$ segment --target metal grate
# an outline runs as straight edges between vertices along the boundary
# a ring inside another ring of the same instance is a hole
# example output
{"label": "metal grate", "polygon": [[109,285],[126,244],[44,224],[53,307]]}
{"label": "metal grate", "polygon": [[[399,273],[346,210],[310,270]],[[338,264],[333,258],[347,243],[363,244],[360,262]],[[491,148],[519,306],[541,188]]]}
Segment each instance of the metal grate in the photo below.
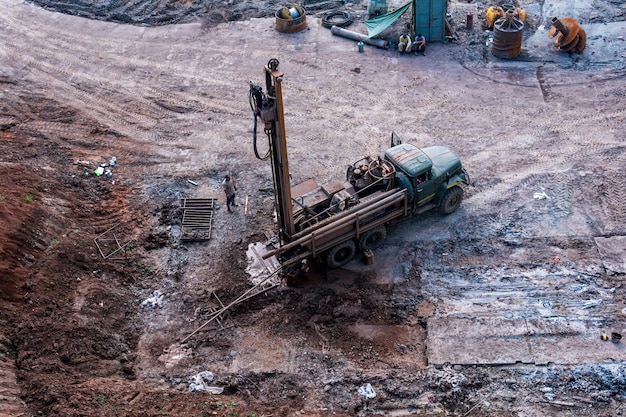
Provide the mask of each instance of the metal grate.
{"label": "metal grate", "polygon": [[181,240],[191,241],[208,240],[211,238],[213,216],[215,208],[216,199],[182,199],[182,221]]}

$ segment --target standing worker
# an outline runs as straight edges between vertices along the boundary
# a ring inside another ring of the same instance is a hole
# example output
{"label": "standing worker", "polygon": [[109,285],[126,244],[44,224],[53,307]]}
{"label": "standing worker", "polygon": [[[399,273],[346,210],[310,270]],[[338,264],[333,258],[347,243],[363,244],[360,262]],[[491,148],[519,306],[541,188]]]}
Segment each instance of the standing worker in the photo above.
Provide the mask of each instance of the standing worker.
{"label": "standing worker", "polygon": [[233,212],[230,206],[239,206],[235,202],[235,198],[237,189],[236,184],[231,179],[229,175],[225,175],[222,185],[224,192],[226,196],[226,204],[229,212]]}
{"label": "standing worker", "polygon": [[398,44],[398,50],[401,54],[405,52],[407,52],[407,53],[411,51],[411,39],[409,35],[404,33],[400,36]]}
{"label": "standing worker", "polygon": [[419,53],[420,53],[425,56],[425,52],[426,40],[424,36],[420,33],[415,37],[415,41],[413,43],[412,48],[415,52],[415,56]]}

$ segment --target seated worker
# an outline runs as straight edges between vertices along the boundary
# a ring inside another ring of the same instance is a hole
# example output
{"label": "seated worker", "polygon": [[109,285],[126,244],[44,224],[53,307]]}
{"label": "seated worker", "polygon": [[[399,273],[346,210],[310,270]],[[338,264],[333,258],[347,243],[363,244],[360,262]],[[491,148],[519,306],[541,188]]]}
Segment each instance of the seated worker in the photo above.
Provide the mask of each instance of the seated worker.
{"label": "seated worker", "polygon": [[420,33],[415,38],[415,40],[412,45],[412,49],[415,53],[417,56],[417,53],[422,53],[420,54],[425,55],[425,51],[426,41],[425,37]]}
{"label": "seated worker", "polygon": [[403,33],[400,37],[399,40],[398,47],[398,51],[401,53],[406,52],[410,52],[411,50],[411,40],[409,35]]}

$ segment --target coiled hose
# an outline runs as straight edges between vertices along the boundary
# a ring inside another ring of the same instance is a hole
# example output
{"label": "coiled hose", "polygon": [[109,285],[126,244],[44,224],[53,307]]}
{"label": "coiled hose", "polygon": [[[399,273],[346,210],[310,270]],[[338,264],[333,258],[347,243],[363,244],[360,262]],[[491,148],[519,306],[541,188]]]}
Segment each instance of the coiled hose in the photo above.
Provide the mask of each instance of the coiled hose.
{"label": "coiled hose", "polygon": [[331,28],[332,26],[345,27],[349,26],[353,21],[353,17],[348,13],[344,11],[332,11],[324,14],[322,18],[322,25],[327,28]]}

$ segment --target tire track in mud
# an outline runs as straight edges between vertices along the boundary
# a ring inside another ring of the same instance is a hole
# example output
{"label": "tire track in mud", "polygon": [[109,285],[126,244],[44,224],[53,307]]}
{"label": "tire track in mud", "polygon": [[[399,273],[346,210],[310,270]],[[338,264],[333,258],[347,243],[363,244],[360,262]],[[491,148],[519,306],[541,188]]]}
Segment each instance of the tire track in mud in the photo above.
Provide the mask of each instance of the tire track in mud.
{"label": "tire track in mud", "polygon": [[[113,85],[107,83],[105,79],[98,79],[85,73],[79,74],[70,70],[71,67],[78,66],[76,61],[70,64],[71,59],[67,59],[63,64],[58,66],[46,61],[54,59],[54,52],[38,54],[34,53],[23,62],[39,80],[47,80],[42,82],[48,90],[58,89],[55,95],[58,100],[67,100],[95,119],[103,121],[117,131],[136,140],[143,139],[146,143],[155,140],[155,134],[149,132],[150,122],[163,117],[166,112],[152,103],[145,101],[132,112],[127,99],[114,99]],[[114,106],[114,102],[122,102],[123,106]],[[110,93],[113,97],[107,97],[105,93]],[[131,93],[121,97],[132,97]],[[98,87],[90,87],[94,84]],[[108,88],[104,85],[108,84]]]}
{"label": "tire track in mud", "polygon": [[626,183],[626,171],[606,168],[603,171],[603,186],[600,191],[600,200],[603,213],[598,213],[598,217],[603,220],[602,234],[617,234],[626,235]]}
{"label": "tire track in mud", "polygon": [[[505,236],[508,240],[542,234],[542,224],[553,224],[561,219],[566,219],[572,216],[572,207],[580,192],[584,192],[588,200],[593,201],[593,196],[586,194],[594,189],[583,182],[579,169],[594,168],[596,166],[578,167],[574,168],[572,161],[567,160],[568,155],[581,161],[596,160],[599,154],[606,152],[616,155],[622,154],[612,150],[612,146],[596,141],[592,147],[585,147],[582,156],[578,145],[572,144],[566,138],[564,149],[565,156],[560,156],[560,151],[544,153],[533,150],[532,154],[536,160],[524,165],[525,169],[518,169],[500,183],[478,180],[474,188],[470,188],[467,197],[468,219],[459,221],[471,224],[479,221],[482,226],[480,231],[476,231],[478,237]],[[534,203],[533,195],[538,192],[545,192],[546,198],[545,203]],[[604,216],[600,213],[596,213],[595,218],[586,222],[593,223]],[[613,232],[621,232],[622,226],[614,222]],[[620,216],[622,207],[615,203],[618,208],[616,216]],[[494,152],[507,152],[504,148]],[[616,197],[617,202],[622,197]]]}
{"label": "tire track in mud", "polygon": [[[576,271],[553,273],[545,273],[542,269],[518,274],[510,273],[503,275],[494,271],[498,277],[494,278],[491,273],[480,273],[472,279],[453,278],[443,281],[436,279],[431,270],[422,277],[428,284],[422,288],[429,296],[442,301],[438,305],[445,306],[445,310],[437,313],[449,317],[503,317],[510,318],[533,317],[579,317],[609,320],[605,306],[613,302],[612,294],[605,290],[598,295],[598,289],[584,284],[571,284],[572,279],[581,278],[580,274]],[[549,280],[557,289],[544,286],[540,281]],[[596,293],[593,298],[585,298],[586,292],[590,291]]]}
{"label": "tire track in mud", "polygon": [[[398,90],[384,87],[388,82],[375,73],[371,77],[358,83],[351,83],[344,89],[325,89],[315,93],[315,99],[310,100],[315,107],[316,113],[323,116],[318,118],[324,120],[323,114],[329,113],[329,119],[335,114],[344,114],[346,119],[361,120],[356,125],[347,123],[334,126],[329,136],[341,142],[342,146],[327,156],[329,162],[326,166],[336,170],[340,165],[340,176],[344,174],[343,167],[364,155],[377,155],[387,146],[392,131],[396,131],[405,142],[415,142],[412,136],[420,132],[415,130],[413,123],[420,123],[436,112],[441,105],[455,97],[461,97],[463,93],[445,92],[443,97],[433,95],[427,91],[422,91],[417,99],[414,92],[427,83],[437,81],[430,75],[417,75],[409,77]],[[309,149],[313,152],[327,153],[328,149],[320,145],[319,149],[315,147],[317,143],[323,144],[329,141],[320,138],[313,128],[299,129],[303,126],[297,126],[294,130],[298,134],[290,136],[303,141],[310,141]],[[298,121],[310,119],[310,109],[299,106],[289,108],[286,113],[288,136],[292,133],[290,127]],[[365,107],[381,114],[390,113],[383,125],[372,125],[372,120],[363,118],[357,109]],[[398,103],[408,104],[415,108],[410,117],[405,114],[390,112]],[[303,94],[307,97],[313,97],[313,91]],[[333,177],[328,172],[324,171],[324,176]],[[430,139],[424,146],[432,144]],[[301,156],[293,155],[297,159]],[[365,94],[366,100],[362,99]]]}
{"label": "tire track in mud", "polygon": [[[570,122],[550,123],[545,130],[558,133],[562,139],[555,141],[549,152],[541,151],[533,153],[535,160],[523,169],[515,172],[515,176],[526,179],[513,186],[511,181],[506,181],[494,187],[490,186],[489,191],[474,193],[470,198],[473,204],[479,204],[481,208],[486,208],[496,202],[503,202],[508,194],[518,191],[520,187],[527,187],[534,182],[531,178],[538,173],[554,171],[560,173],[554,177],[561,181],[564,174],[563,167],[573,166],[579,163],[589,165],[588,161],[612,159],[617,160],[621,159],[622,152],[615,152],[615,148],[620,145],[603,136],[600,131],[602,126],[596,127],[590,131],[587,126],[595,126],[588,121],[605,120],[609,123],[615,119],[618,125],[623,116],[624,111],[620,110],[610,113],[585,115],[581,112],[574,112],[567,115]],[[563,135],[566,131],[578,133],[584,130],[586,132],[584,146],[581,147],[578,141],[570,141],[568,136]],[[561,184],[559,194],[562,198],[566,198],[576,186],[574,177],[567,186]],[[538,133],[543,130],[535,128]],[[562,208],[565,203],[561,202]],[[579,168],[584,169],[584,165]]]}
{"label": "tire track in mud", "polygon": [[[44,40],[31,35],[37,31],[26,31],[31,37],[30,43],[34,45],[46,44],[45,49],[31,50],[31,54],[23,60],[22,66],[31,70],[38,69],[36,73],[39,79],[48,79],[46,89],[58,88],[62,93],[58,96],[70,98],[81,108],[127,136],[145,143],[157,143],[179,136],[187,136],[192,134],[191,130],[173,127],[169,130],[166,126],[176,124],[166,120],[181,119],[180,115],[189,109],[217,114],[221,113],[229,115],[233,114],[233,108],[224,105],[202,104],[203,99],[197,96],[175,95],[163,89],[149,88],[136,95],[139,88],[132,88],[132,84],[141,85],[141,78],[134,83],[132,79],[122,83],[130,86],[121,90],[119,85],[108,81],[112,73],[128,72],[128,69],[146,68],[146,73],[155,66],[153,62],[121,56],[117,56],[110,52],[106,52],[106,64],[102,66],[97,57],[90,57],[95,63],[85,68],[85,60],[76,57],[87,56],[93,51],[79,47],[85,43],[68,37],[67,33]],[[166,69],[160,66],[167,73],[175,73],[184,78],[186,70],[190,75],[194,71],[182,63]],[[12,47],[11,55],[21,57],[19,44],[8,42],[7,46]],[[126,45],[139,44],[130,42],[115,46],[116,51],[128,49]],[[111,48],[106,46],[100,50],[107,51]],[[202,52],[197,47],[196,56]],[[212,119],[210,124],[220,123]],[[23,27],[14,25],[18,30]],[[205,84],[210,86],[211,80]],[[228,77],[216,77],[224,79]]]}
{"label": "tire track in mud", "polygon": [[[136,94],[113,91],[114,86],[109,84],[105,86],[105,80],[89,80],[93,84],[86,85],[72,84],[64,84],[65,77],[68,72],[62,68],[56,71],[59,88],[64,92],[59,97],[70,97],[76,106],[125,136],[134,143],[141,142],[150,146],[165,142],[176,138],[193,135],[193,130],[180,128],[180,108],[191,105],[188,99],[176,100],[173,95],[152,90],[152,94],[162,96],[157,99],[143,99]],[[153,152],[152,161],[160,159],[174,161],[181,159],[176,153],[167,152],[163,149],[158,149]],[[57,126],[47,132],[48,126],[43,125],[41,130],[50,134],[57,133],[67,133],[67,129]],[[47,67],[41,69],[41,76],[48,76],[55,73],[56,68]],[[222,122],[213,118],[207,124],[214,125]],[[164,106],[165,99],[170,102]],[[194,134],[202,134],[196,130]],[[171,124],[171,128],[164,127]],[[48,83],[49,88],[53,83]],[[98,84],[97,88],[91,87]]]}
{"label": "tire track in mud", "polygon": [[536,76],[543,98],[544,102],[549,102],[551,97],[550,89],[549,88],[545,80],[543,66],[538,66],[536,70]]}
{"label": "tire track in mud", "polygon": [[95,1],[88,4],[84,2],[72,2],[48,0],[33,0],[36,5],[69,15],[80,16],[85,18],[146,25],[156,25],[180,23],[198,20],[197,15],[206,13],[205,6],[198,2],[189,3],[187,7],[173,7],[169,1],[161,1],[143,0],[126,2],[122,1]]}
{"label": "tire track in mud", "polygon": [[566,178],[566,173],[558,173],[555,175],[551,175],[551,195],[550,195],[552,207],[554,208],[553,215],[558,218],[568,217],[571,213],[571,198],[572,194],[571,191],[574,186],[575,178],[571,179]]}

